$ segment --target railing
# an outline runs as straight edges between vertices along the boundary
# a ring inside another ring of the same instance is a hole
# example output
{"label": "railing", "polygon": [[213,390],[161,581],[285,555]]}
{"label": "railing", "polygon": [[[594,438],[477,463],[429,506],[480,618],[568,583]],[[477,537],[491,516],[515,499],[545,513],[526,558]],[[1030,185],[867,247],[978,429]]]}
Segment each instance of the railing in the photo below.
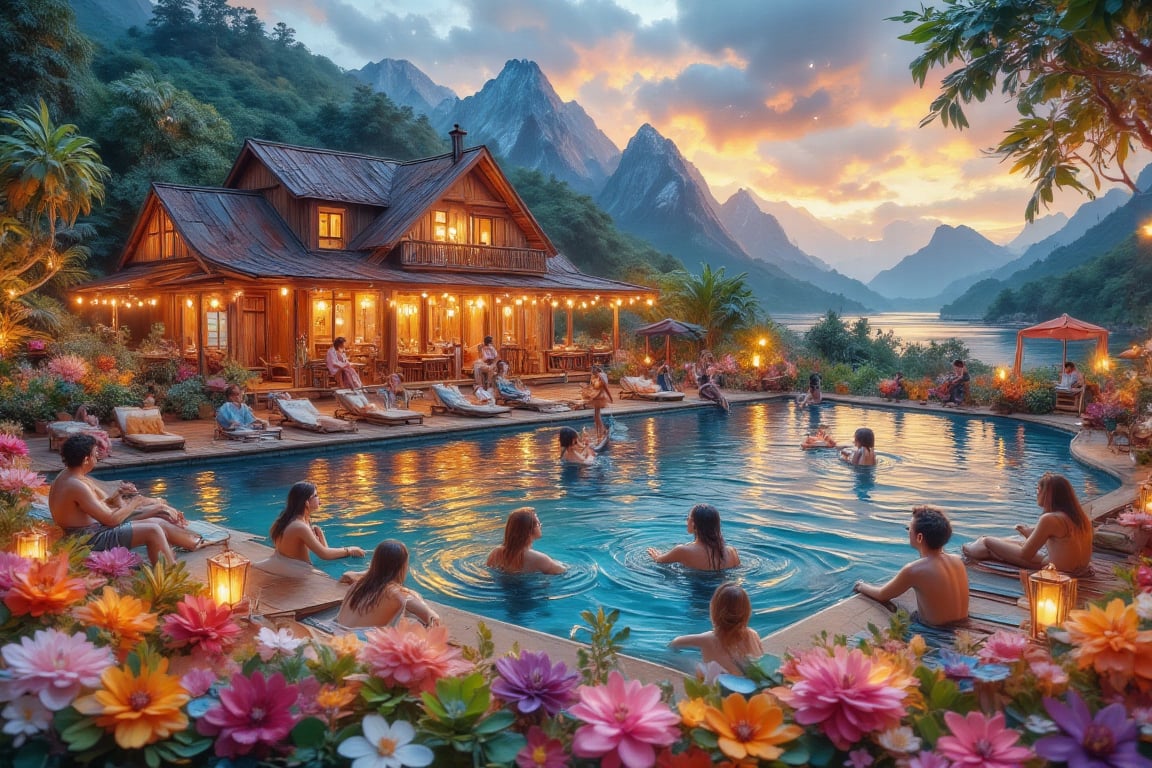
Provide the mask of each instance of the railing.
{"label": "railing", "polygon": [[419,270],[468,271],[492,271],[543,274],[547,271],[546,252],[534,249],[420,241],[403,241],[400,245],[400,262],[404,267]]}

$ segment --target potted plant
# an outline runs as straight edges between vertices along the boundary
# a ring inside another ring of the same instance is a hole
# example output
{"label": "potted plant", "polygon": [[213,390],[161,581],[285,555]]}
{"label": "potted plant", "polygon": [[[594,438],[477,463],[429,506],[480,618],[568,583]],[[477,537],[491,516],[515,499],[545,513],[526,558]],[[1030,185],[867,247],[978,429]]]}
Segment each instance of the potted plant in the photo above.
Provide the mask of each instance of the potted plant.
{"label": "potted plant", "polygon": [[201,417],[201,406],[205,405],[211,408],[210,400],[206,394],[204,382],[200,376],[194,376],[169,386],[165,396],[165,410],[175,414],[184,420],[193,420]]}

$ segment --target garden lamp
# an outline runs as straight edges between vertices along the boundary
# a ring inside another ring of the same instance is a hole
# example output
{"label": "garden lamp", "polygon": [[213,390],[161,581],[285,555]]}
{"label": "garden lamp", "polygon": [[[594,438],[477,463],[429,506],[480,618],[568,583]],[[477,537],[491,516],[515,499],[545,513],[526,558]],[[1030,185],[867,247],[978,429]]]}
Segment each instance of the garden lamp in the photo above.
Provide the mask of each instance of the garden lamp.
{"label": "garden lamp", "polygon": [[1152,479],[1149,480],[1140,485],[1138,491],[1138,510],[1148,514],[1152,514]]}
{"label": "garden lamp", "polygon": [[1044,636],[1048,627],[1061,625],[1067,618],[1076,601],[1077,587],[1077,579],[1058,572],[1053,565],[1049,564],[1042,570],[1032,573],[1025,582],[1029,606],[1032,638],[1038,639]]}
{"label": "garden lamp", "polygon": [[238,553],[227,549],[220,554],[207,560],[208,584],[211,597],[218,604],[234,607],[244,599],[247,576],[251,560]]}
{"label": "garden lamp", "polygon": [[41,561],[47,559],[48,547],[48,535],[42,528],[32,528],[16,532],[13,537],[15,554],[23,558]]}

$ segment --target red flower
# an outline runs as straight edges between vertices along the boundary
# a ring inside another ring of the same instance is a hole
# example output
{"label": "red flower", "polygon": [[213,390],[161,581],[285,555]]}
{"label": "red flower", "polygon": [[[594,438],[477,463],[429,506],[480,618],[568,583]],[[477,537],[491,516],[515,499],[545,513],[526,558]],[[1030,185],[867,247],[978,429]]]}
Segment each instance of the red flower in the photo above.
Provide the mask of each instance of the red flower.
{"label": "red flower", "polygon": [[196,726],[202,735],[215,737],[215,751],[218,756],[229,758],[251,754],[258,757],[267,756],[275,746],[284,749],[291,748],[285,742],[297,719],[290,707],[297,699],[297,686],[287,684],[282,674],[277,673],[265,680],[262,672],[256,671],[250,678],[238,673],[232,677],[228,688],[221,691],[219,704],[208,711]]}
{"label": "red flower", "polygon": [[191,647],[212,655],[222,654],[235,643],[241,630],[232,620],[231,608],[220,606],[208,598],[188,594],[176,607],[177,612],[164,618],[163,634],[168,638],[167,647],[174,648]]}

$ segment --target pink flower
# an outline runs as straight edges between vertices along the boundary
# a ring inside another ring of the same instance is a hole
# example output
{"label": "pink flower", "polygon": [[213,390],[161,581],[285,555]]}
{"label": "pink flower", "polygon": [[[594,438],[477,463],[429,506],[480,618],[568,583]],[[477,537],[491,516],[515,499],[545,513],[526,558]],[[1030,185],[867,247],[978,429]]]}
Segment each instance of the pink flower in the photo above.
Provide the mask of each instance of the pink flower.
{"label": "pink flower", "polygon": [[950,768],[949,761],[933,752],[927,751],[921,751],[919,754],[909,759],[907,764],[907,768]]}
{"label": "pink flower", "polygon": [[1040,681],[1053,686],[1061,686],[1069,682],[1069,677],[1065,669],[1059,665],[1050,662],[1040,661],[1030,663],[1030,668],[1032,672]]}
{"label": "pink flower", "polygon": [[551,738],[538,726],[534,725],[528,730],[526,746],[517,755],[515,759],[518,768],[565,768],[568,764],[568,758],[564,750],[562,742],[558,739]]}
{"label": "pink flower", "polygon": [[85,565],[91,572],[109,579],[117,579],[130,575],[142,562],[141,557],[131,550],[123,547],[114,547],[107,550],[96,551],[91,553],[85,560]]}
{"label": "pink flower", "polygon": [[67,382],[78,383],[88,374],[88,365],[85,360],[75,355],[66,354],[52,359],[47,364],[48,371]]}
{"label": "pink flower", "polygon": [[11,468],[0,469],[0,490],[12,493],[32,492],[46,484],[44,476],[27,469],[11,467]]}
{"label": "pink flower", "polygon": [[606,686],[581,686],[578,690],[580,702],[569,709],[569,714],[585,722],[575,733],[572,744],[573,754],[582,757],[601,757],[604,768],[616,768],[622,764],[628,768],[648,768],[655,763],[656,747],[667,747],[679,738],[680,716],[661,702],[661,689],[654,685],[644,685],[637,681],[626,681],[618,671],[612,671]]}
{"label": "pink flower", "polygon": [[96,647],[81,634],[68,635],[55,629],[38,630],[31,638],[23,637],[19,644],[14,643],[4,646],[0,651],[12,677],[8,693],[12,697],[27,693],[37,695],[44,707],[57,712],[70,705],[84,687],[99,687],[102,673],[115,662],[109,649]]}
{"label": "pink flower", "polygon": [[438,679],[462,673],[471,669],[471,664],[462,660],[460,650],[448,645],[448,629],[443,626],[425,627],[418,623],[402,618],[395,627],[368,630],[365,644],[358,652],[358,659],[366,665],[370,673],[390,684],[406,687],[412,692],[432,692]]}
{"label": "pink flower", "polygon": [[868,768],[873,764],[874,760],[870,753],[865,749],[857,749],[849,752],[848,757],[844,764],[848,768]]}
{"label": "pink flower", "polygon": [[287,737],[297,721],[290,708],[297,698],[296,686],[288,685],[280,672],[265,680],[262,672],[257,671],[249,678],[239,674],[232,676],[229,687],[220,692],[220,703],[208,711],[197,723],[197,729],[202,735],[215,737],[215,751],[218,756],[230,758],[251,754],[261,758],[267,756],[274,746],[287,750]]}
{"label": "pink flower", "polygon": [[217,679],[217,674],[212,669],[198,667],[190,670],[184,674],[180,681],[181,685],[188,693],[193,698],[197,698],[206,694]]}
{"label": "pink flower", "polygon": [[12,465],[14,459],[28,456],[29,451],[25,441],[17,437],[6,434],[0,434],[0,467],[7,467]]}
{"label": "pink flower", "polygon": [[1010,664],[1022,659],[1028,647],[1028,640],[1023,634],[1002,630],[990,636],[981,648],[978,655],[981,661],[985,663],[993,663]]}
{"label": "pink flower", "polygon": [[164,620],[163,633],[168,639],[168,648],[192,647],[211,655],[219,655],[231,647],[239,637],[240,629],[232,620],[231,608],[219,606],[209,598],[192,595],[188,595],[176,605],[176,613],[167,615]]}
{"label": "pink flower", "polygon": [[937,743],[937,751],[952,762],[953,766],[971,766],[975,768],[1015,768],[1034,756],[1028,747],[1016,745],[1021,733],[1004,727],[1005,717],[999,713],[990,718],[979,712],[971,712],[966,717],[954,712],[944,712],[944,719],[952,734],[940,737]]}
{"label": "pink flower", "polygon": [[1136,570],[1136,582],[1141,591],[1148,591],[1152,590],[1152,566],[1145,564],[1141,564]]}
{"label": "pink flower", "polygon": [[0,599],[4,596],[16,581],[16,577],[28,573],[31,564],[29,560],[13,553],[0,551]]}
{"label": "pink flower", "polygon": [[907,695],[906,689],[913,681],[905,672],[866,655],[860,650],[837,646],[831,655],[824,649],[813,649],[799,657],[795,666],[796,675],[800,678],[791,688],[781,687],[772,691],[782,700],[794,708],[796,722],[803,725],[819,724],[838,749],[846,750],[859,741],[864,735],[896,726],[905,712],[903,703]]}

